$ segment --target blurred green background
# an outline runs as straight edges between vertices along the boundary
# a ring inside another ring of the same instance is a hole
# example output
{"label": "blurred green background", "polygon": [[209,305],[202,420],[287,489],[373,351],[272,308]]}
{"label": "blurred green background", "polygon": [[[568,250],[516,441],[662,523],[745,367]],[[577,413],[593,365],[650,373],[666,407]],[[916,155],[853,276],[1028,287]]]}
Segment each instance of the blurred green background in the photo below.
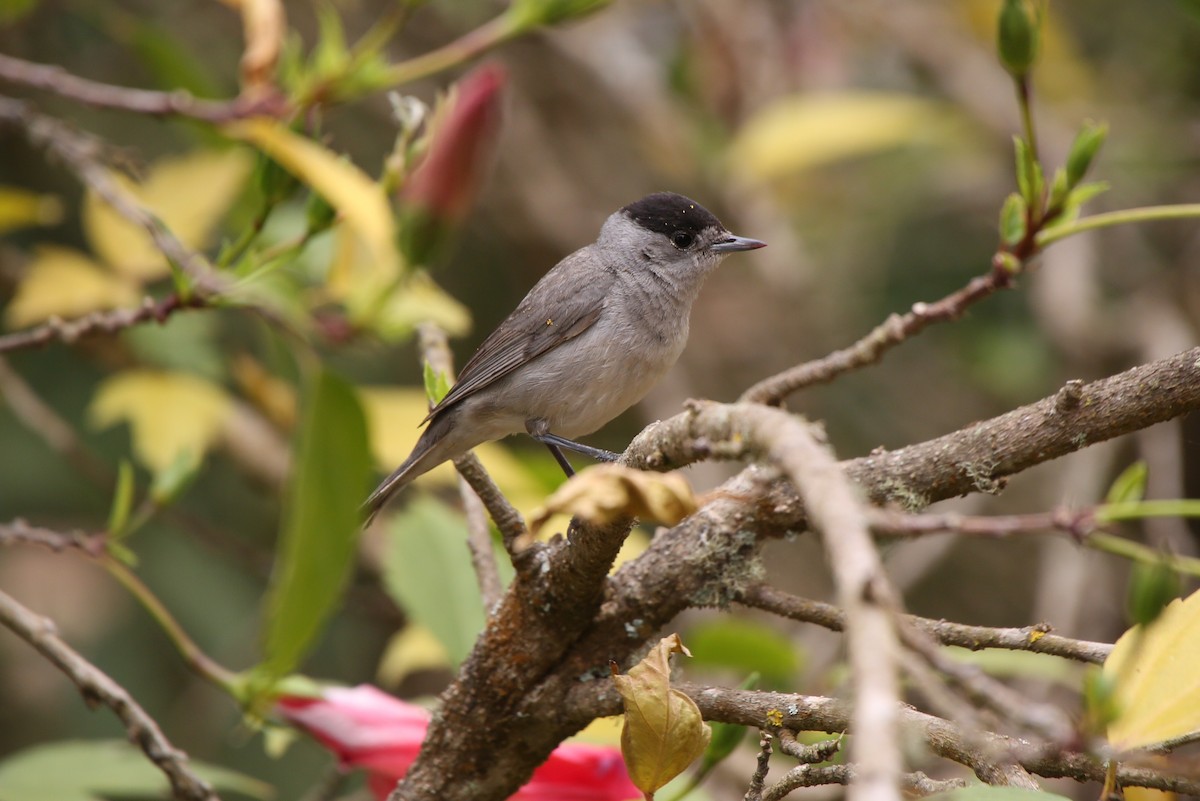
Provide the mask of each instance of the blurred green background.
{"label": "blurred green background", "polygon": [[[780,0],[681,0],[674,2],[619,2],[580,22],[525,37],[492,54],[510,73],[494,167],[451,254],[434,271],[435,280],[473,312],[473,329],[453,346],[460,362],[556,260],[592,239],[607,214],[648,192],[667,189],[694,196],[736,233],[765,240],[771,247],[731,259],[710,279],[693,312],[690,344],[678,366],[643,403],[589,441],[619,451],[646,422],[674,414],[689,396],[731,401],[755,380],[852,342],[890,314],[942,296],[989,269],[1000,205],[1014,186],[1011,138],[1020,124],[1010,80],[993,53],[996,2],[807,2]],[[849,457],[931,438],[1051,394],[1068,378],[1092,379],[1193,346],[1200,321],[1200,232],[1185,221],[1103,231],[1055,245],[1019,285],[889,353],[883,363],[792,397],[788,408],[825,423],[837,454]],[[1200,6],[1190,1],[1051,4],[1034,83],[1035,117],[1047,163],[1060,164],[1082,119],[1107,120],[1112,130],[1092,175],[1113,185],[1088,211],[1200,199]],[[58,623],[63,636],[133,692],[176,743],[195,757],[242,769],[295,798],[318,779],[329,760],[306,742],[270,760],[229,700],[189,674],[157,628],[101,570],[72,557],[20,546],[0,552],[0,587]],[[217,449],[170,517],[158,519],[133,540],[140,574],[212,657],[236,669],[257,659],[258,611],[277,525],[279,498],[234,454]],[[1109,641],[1122,631],[1125,563],[1054,538],[967,543],[946,535],[889,548],[888,565],[913,612],[992,626],[1048,621],[1062,634]],[[233,96],[242,41],[238,15],[210,0],[96,3],[71,0],[0,2],[0,52],[116,84]],[[228,355],[247,349],[270,365],[272,343],[256,323],[234,312],[203,312],[173,320],[165,357],[136,342],[156,330],[13,354],[8,365],[111,467],[131,451],[125,427],[96,431],[84,413],[101,378],[129,365],[178,361],[229,382]],[[1150,466],[1148,498],[1200,497],[1200,421],[1193,415],[1040,467],[1011,480],[1005,492],[944,505],[975,514],[1098,502],[1114,475],[1137,458]],[[103,528],[110,498],[0,403],[0,521],[18,517],[61,530]],[[59,738],[122,736],[111,715],[89,712],[66,682],[23,642],[0,635],[0,754]],[[355,585],[304,672],[344,683],[373,681],[387,642],[405,616],[381,591],[369,541]],[[0,130],[0,183],[56,195],[65,211],[56,224],[10,232],[0,239],[0,304],[10,297],[35,246],[51,242],[86,250],[77,182],[10,130]],[[5,85],[0,91],[35,98],[39,108],[107,139],[140,165],[215,141],[203,125],[107,111]],[[324,125],[331,144],[373,175],[396,136],[387,101],[382,94],[330,110]],[[423,5],[387,52],[395,60],[425,52],[495,16],[501,3],[455,0]],[[771,682],[812,694],[830,689],[839,640],[824,632],[768,621],[799,653],[794,664],[769,657]],[[361,384],[421,385],[414,345],[358,340],[328,353],[337,369]],[[804,538],[767,546],[771,579],[786,590],[827,599],[830,587],[815,542]],[[680,620],[717,654],[700,662],[701,675],[737,683],[750,665],[722,663],[723,633],[698,611]],[[1179,521],[1158,520],[1127,532],[1179,553],[1196,553],[1195,532]],[[332,2],[352,37],[390,8],[380,0]],[[548,457],[531,443],[512,441],[509,448],[548,489],[557,479]],[[289,23],[307,44],[317,37],[315,3],[290,2]],[[409,675],[396,690],[406,695],[437,692],[448,674],[428,669]],[[709,488],[734,468],[702,464],[687,471],[698,488]],[[430,103],[457,73],[401,88]],[[235,204],[224,230],[246,226],[250,209]],[[301,203],[280,215],[303,218]]]}

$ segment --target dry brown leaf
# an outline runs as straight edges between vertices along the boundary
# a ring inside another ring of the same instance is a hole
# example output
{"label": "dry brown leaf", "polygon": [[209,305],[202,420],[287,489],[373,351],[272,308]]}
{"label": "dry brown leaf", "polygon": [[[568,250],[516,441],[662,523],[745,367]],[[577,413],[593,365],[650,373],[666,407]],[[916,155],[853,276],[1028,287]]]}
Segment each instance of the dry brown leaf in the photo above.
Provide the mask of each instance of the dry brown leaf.
{"label": "dry brown leaf", "polygon": [[621,740],[622,751],[632,782],[649,797],[683,771],[705,751],[711,738],[711,729],[702,719],[698,707],[688,696],[670,686],[670,654],[679,653],[691,656],[676,633],[659,642],[643,660],[624,675],[614,675],[613,680],[624,701],[625,712]]}
{"label": "dry brown leaf", "polygon": [[534,512],[530,520],[530,530],[533,535],[556,513],[578,516],[593,523],[603,524],[628,516],[657,521],[669,525],[674,525],[698,509],[692,489],[678,472],[663,474],[638,470],[615,464],[602,464],[590,467],[573,476],[547,499],[544,506]]}

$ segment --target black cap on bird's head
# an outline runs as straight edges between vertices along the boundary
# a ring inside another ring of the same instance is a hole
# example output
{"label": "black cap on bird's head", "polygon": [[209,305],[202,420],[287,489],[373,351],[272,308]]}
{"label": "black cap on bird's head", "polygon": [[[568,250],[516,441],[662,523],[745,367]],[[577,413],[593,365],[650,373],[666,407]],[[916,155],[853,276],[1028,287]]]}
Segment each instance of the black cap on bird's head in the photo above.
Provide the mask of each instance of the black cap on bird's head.
{"label": "black cap on bird's head", "polygon": [[678,247],[682,249],[699,239],[702,233],[712,228],[725,234],[712,244],[711,250],[720,253],[754,249],[766,246],[763,242],[729,234],[717,217],[698,203],[684,196],[669,192],[657,192],[649,195],[622,208],[621,212],[643,228],[666,236]]}

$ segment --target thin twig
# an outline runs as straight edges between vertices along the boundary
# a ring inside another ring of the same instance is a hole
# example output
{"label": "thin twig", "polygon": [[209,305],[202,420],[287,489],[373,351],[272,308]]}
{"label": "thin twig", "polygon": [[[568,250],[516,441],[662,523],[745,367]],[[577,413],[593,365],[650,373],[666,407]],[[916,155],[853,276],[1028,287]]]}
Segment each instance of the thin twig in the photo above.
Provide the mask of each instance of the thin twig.
{"label": "thin twig", "polygon": [[125,689],[67,645],[57,634],[53,622],[37,615],[0,590],[0,622],[41,653],[76,685],[88,704],[99,702],[110,708],[125,726],[128,736],[165,775],[170,783],[173,796],[180,801],[217,801],[218,797],[210,784],[195,774],[187,764],[187,755],[172,746],[155,722]]}
{"label": "thin twig", "polygon": [[17,518],[10,522],[0,524],[0,545],[31,544],[43,546],[57,552],[69,550],[78,550],[90,557],[97,557],[103,554],[105,549],[104,535],[90,533],[80,530],[62,532],[32,525],[23,519]]}
{"label": "thin twig", "polygon": [[[821,535],[846,617],[847,646],[852,676],[855,738],[851,746],[851,756],[861,767],[856,781],[849,789],[848,798],[854,801],[886,801],[899,798],[898,784],[902,760],[896,728],[896,712],[899,693],[897,675],[898,641],[893,619],[898,605],[867,527],[865,511],[852,485],[829,450],[815,439],[810,427],[797,418],[777,410],[745,404],[726,407],[737,420],[737,428],[745,432],[747,447],[756,450],[787,474],[804,503],[814,529]],[[692,407],[698,415],[703,407],[697,404]]]}
{"label": "thin twig", "polygon": [[[485,518],[470,515],[473,504],[467,499],[473,495],[477,503],[482,503],[500,529],[506,548],[511,556],[514,552],[512,543],[526,532],[524,522],[520,515],[503,495],[472,452],[455,459],[454,464],[460,476],[460,489],[468,514],[469,533],[468,544],[484,604],[486,615],[501,597],[503,586],[499,574],[490,531]],[[445,332],[437,325],[427,322],[418,326],[419,350],[432,369],[450,380],[454,377],[453,358]]]}
{"label": "thin twig", "polygon": [[892,314],[881,324],[851,346],[831,353],[824,357],[801,364],[758,382],[744,392],[738,401],[778,406],[788,395],[808,386],[831,381],[841,374],[879,362],[887,351],[921,332],[930,324],[955,320],[962,316],[968,307],[1011,285],[1013,276],[1003,268],[993,267],[987,274],[975,277],[962,288],[932,303],[917,302],[906,315]]}
{"label": "thin twig", "polygon": [[[1106,643],[1077,640],[1049,633],[1051,628],[1046,624],[1017,628],[998,628],[969,625],[903,614],[901,621],[925,631],[944,645],[954,645],[974,650],[993,648],[1037,652],[1095,664],[1103,663],[1113,646]],[[833,605],[792,595],[764,584],[758,584],[743,588],[736,600],[740,603],[802,622],[812,623],[836,631],[843,631],[845,614]]]}
{"label": "thin twig", "polygon": [[929,633],[916,626],[901,626],[900,633],[902,641],[940,673],[962,689],[968,699],[979,707],[988,709],[1055,744],[1066,743],[1075,735],[1075,728],[1065,714],[1057,708],[1036,702],[989,676],[976,666],[951,659]]}
{"label": "thin twig", "polygon": [[0,336],[0,353],[44,346],[56,340],[71,345],[82,338],[103,334],[112,334],[145,322],[163,323],[177,311],[205,307],[204,298],[194,296],[184,299],[173,293],[160,300],[146,296],[137,308],[94,312],[79,318],[65,320],[55,317],[35,327]]}
{"label": "thin twig", "polygon": [[199,99],[185,90],[161,91],[130,88],[101,83],[77,76],[58,66],[35,63],[0,54],[0,81],[36,88],[91,106],[156,116],[183,116],[214,123],[221,123],[243,118],[261,116],[285,117],[291,112],[286,98],[277,93],[245,96],[219,101]]}
{"label": "thin twig", "polygon": [[763,801],[766,776],[769,770],[769,764],[772,753],[772,735],[764,729],[760,731],[760,746],[755,770],[751,777],[748,789],[744,796],[744,801]]}
{"label": "thin twig", "polygon": [[528,561],[529,552],[535,549],[522,550],[518,548],[517,543],[528,538],[528,531],[523,517],[503,494],[474,454],[469,453],[454,460],[454,464],[460,475],[482,501],[501,533],[504,546],[515,566],[519,569]]}
{"label": "thin twig", "polygon": [[14,415],[22,424],[39,436],[56,452],[63,456],[90,481],[98,486],[107,488],[113,484],[114,476],[108,465],[85,445],[72,426],[41,398],[33,388],[17,371],[13,370],[6,359],[0,356],[0,395]]}
{"label": "thin twig", "polygon": [[1018,515],[974,516],[955,513],[931,514],[910,514],[894,510],[872,509],[869,513],[871,529],[880,535],[897,538],[912,538],[937,533],[951,533],[989,538],[1002,538],[1014,535],[1051,531],[1064,532],[1080,542],[1098,526],[1093,509],[1073,510],[1063,508],[1049,512]]}
{"label": "thin twig", "polygon": [[480,498],[460,471],[459,491],[469,532],[468,545],[479,586],[482,601],[486,615],[499,600],[503,592],[503,588],[496,565],[496,558],[491,546],[490,525],[487,509]]}
{"label": "thin twig", "polygon": [[[1040,789],[1029,774],[1052,778],[1069,778],[1082,782],[1103,782],[1107,763],[1097,756],[1075,751],[1039,748],[1023,740],[990,732],[968,734],[951,722],[901,704],[898,711],[903,731],[924,743],[937,755],[973,769],[984,782]],[[685,684],[674,685],[696,702],[704,718],[751,727],[826,732],[846,731],[849,723],[851,707],[843,699]],[[1190,795],[1200,795],[1200,780],[1194,775],[1167,774],[1161,767],[1149,768],[1121,761],[1117,774],[1120,785],[1146,787]],[[579,683],[568,695],[564,708],[590,717],[620,714],[622,700],[614,687]],[[994,773],[998,762],[1003,768]]]}
{"label": "thin twig", "polygon": [[25,103],[0,96],[0,121],[20,126],[31,143],[58,157],[93,191],[123,217],[147,232],[157,248],[193,281],[195,288],[204,293],[216,294],[228,288],[229,280],[218,272],[199,254],[189,249],[154,215],[140,204],[121,186],[102,159],[103,145],[97,137],[77,131],[57,119],[35,112]]}
{"label": "thin twig", "polygon": [[[805,764],[792,769],[766,791],[763,796],[763,801],[779,801],[798,788],[835,784],[847,785],[854,780],[855,770],[853,765],[833,765],[821,766]],[[907,796],[923,797],[966,787],[968,783],[963,779],[934,780],[921,771],[901,774],[901,786]]]}

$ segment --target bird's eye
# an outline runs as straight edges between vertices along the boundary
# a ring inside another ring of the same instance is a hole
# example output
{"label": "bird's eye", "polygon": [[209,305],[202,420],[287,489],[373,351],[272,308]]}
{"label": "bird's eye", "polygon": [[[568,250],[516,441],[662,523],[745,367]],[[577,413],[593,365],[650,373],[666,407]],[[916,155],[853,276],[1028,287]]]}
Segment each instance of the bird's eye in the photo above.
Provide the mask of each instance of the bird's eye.
{"label": "bird's eye", "polygon": [[671,237],[671,241],[674,246],[679,249],[685,249],[691,246],[695,240],[695,236],[687,231],[676,231]]}

